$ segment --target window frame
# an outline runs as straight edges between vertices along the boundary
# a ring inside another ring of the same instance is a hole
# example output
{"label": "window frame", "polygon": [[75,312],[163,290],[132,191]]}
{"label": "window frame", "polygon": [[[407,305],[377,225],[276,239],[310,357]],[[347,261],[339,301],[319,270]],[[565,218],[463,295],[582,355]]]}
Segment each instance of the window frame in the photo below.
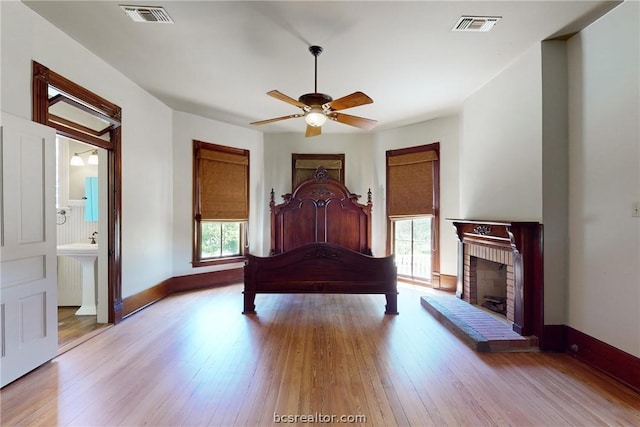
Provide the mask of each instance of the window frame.
{"label": "window frame", "polygon": [[[439,253],[440,217],[440,142],[436,142],[429,144],[386,151],[386,163],[385,168],[386,174],[387,210],[386,215],[387,229],[386,250],[388,255],[393,254],[393,242],[395,235],[393,224],[395,219],[399,219],[422,216],[416,213],[411,215],[397,216],[390,215],[388,202],[390,189],[389,182],[389,157],[399,156],[416,153],[423,153],[429,151],[434,151],[437,160],[433,160],[432,170],[433,176],[432,182],[433,188],[433,208],[431,213],[432,219],[432,228],[431,232],[432,244],[432,264],[431,279],[429,285],[434,288],[440,288],[440,257]],[[413,282],[420,283],[414,280]]]}
{"label": "window frame", "polygon": [[[226,264],[231,263],[242,262],[246,259],[246,255],[248,242],[248,220],[239,220],[209,219],[203,220],[200,212],[201,190],[201,184],[199,179],[200,173],[198,158],[200,150],[209,150],[224,153],[245,156],[247,160],[246,177],[247,194],[246,205],[248,209],[250,200],[249,189],[250,177],[249,173],[250,167],[250,154],[249,150],[226,146],[195,140],[193,140],[193,193],[192,250],[192,267],[199,267]],[[240,255],[202,258],[202,231],[201,224],[208,221],[217,222],[231,222],[240,224]]]}
{"label": "window frame", "polygon": [[303,173],[302,170],[297,167],[298,160],[315,162],[317,167],[327,165],[331,162],[337,161],[341,162],[341,167],[338,171],[338,176],[336,180],[343,184],[345,183],[345,154],[312,154],[292,153],[292,191],[296,188],[299,183],[303,182],[303,179],[298,178],[299,174]]}
{"label": "window frame", "polygon": [[[200,258],[199,262],[206,263],[217,261],[230,259],[231,260],[237,259],[241,260],[244,259],[246,242],[246,232],[247,226],[245,221],[236,221],[202,220],[197,224],[200,228],[200,233],[198,237],[200,240],[200,248],[199,252]],[[214,256],[210,257],[203,257],[202,254],[202,231],[201,233],[203,223],[216,223],[223,224],[221,223],[238,224],[239,226],[238,236],[239,238],[239,254]]]}
{"label": "window frame", "polygon": [[[411,274],[398,273],[398,277],[406,281],[421,283],[431,283],[433,275],[433,250],[434,246],[433,239],[433,224],[435,216],[431,214],[424,214],[426,215],[421,215],[401,217],[393,217],[391,220],[391,250],[397,256],[396,241],[397,243],[397,221],[411,221],[411,249]],[[416,240],[415,239],[415,221],[418,220],[427,219],[428,218],[430,223],[431,237],[429,242],[430,246],[431,260],[430,259],[431,268],[429,272],[429,277],[425,277],[417,276],[414,271],[415,261],[414,263],[415,255],[414,250],[417,242],[421,242]]]}

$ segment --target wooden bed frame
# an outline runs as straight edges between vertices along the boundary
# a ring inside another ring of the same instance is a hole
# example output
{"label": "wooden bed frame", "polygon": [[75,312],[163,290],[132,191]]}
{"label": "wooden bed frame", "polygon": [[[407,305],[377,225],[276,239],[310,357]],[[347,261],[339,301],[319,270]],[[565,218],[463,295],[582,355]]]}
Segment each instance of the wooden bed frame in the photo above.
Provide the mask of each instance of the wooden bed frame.
{"label": "wooden bed frame", "polygon": [[331,179],[324,167],[319,167],[312,178],[303,182],[289,194],[283,195],[284,203],[275,205],[273,189],[271,193],[271,256],[261,257],[248,254],[244,269],[244,314],[255,313],[255,294],[260,293],[329,293],[352,294],[383,294],[387,297],[385,314],[397,314],[397,297],[396,268],[393,255],[373,258],[371,250],[371,192],[369,191],[366,206],[357,202],[359,196],[350,192],[341,182]]}

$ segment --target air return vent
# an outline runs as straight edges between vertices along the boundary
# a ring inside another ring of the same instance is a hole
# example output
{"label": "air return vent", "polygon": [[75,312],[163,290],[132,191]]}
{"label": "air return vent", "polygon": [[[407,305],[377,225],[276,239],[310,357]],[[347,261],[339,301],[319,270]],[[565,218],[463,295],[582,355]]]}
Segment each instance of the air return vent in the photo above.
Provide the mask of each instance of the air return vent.
{"label": "air return vent", "polygon": [[120,5],[124,12],[135,22],[161,23],[170,24],[174,22],[165,10],[161,7],[140,6],[124,5]]}
{"label": "air return vent", "polygon": [[482,32],[486,32],[492,29],[495,24],[502,18],[498,16],[481,17],[477,16],[462,16],[457,22],[452,31]]}

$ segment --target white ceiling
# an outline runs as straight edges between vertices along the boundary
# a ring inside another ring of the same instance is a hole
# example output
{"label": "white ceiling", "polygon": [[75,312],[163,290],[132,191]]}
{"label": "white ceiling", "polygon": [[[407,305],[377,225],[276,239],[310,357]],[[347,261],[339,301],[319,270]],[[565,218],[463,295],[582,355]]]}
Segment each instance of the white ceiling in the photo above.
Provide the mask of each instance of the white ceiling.
{"label": "white ceiling", "polygon": [[[119,2],[103,1],[24,1],[28,6],[172,108],[247,127],[250,122],[301,112],[298,108],[266,95],[267,91],[276,89],[293,98],[314,91],[314,59],[307,49],[311,45],[320,45],[325,49],[318,59],[318,91],[336,98],[361,90],[374,99],[374,103],[350,109],[346,113],[378,120],[377,131],[431,119],[458,110],[465,99],[528,49],[542,40],[576,32],[618,4],[614,1],[411,1],[326,2],[304,1],[168,1],[124,0]],[[163,6],[176,23],[172,24],[134,23],[124,13],[118,4]],[[489,33],[451,32],[460,15],[503,16]],[[304,119],[297,118],[253,128],[266,132],[305,132]],[[340,123],[327,122],[322,133],[367,132]]]}

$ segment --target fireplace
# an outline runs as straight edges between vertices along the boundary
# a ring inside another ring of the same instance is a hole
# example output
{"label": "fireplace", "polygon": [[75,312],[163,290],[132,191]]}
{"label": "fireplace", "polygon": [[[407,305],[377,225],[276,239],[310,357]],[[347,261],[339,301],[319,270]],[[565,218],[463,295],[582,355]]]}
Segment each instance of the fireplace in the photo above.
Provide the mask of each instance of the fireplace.
{"label": "fireplace", "polygon": [[[482,304],[490,300],[502,308],[507,319],[512,325],[513,330],[523,336],[541,336],[543,323],[542,225],[536,222],[456,220],[451,220],[456,228],[459,241],[458,260],[458,282],[456,296],[472,304]],[[504,297],[504,305],[497,303]],[[505,285],[500,284],[503,276]]]}
{"label": "fireplace", "polygon": [[[476,304],[480,305],[494,312],[507,316],[507,301],[511,300],[508,293],[513,292],[512,269],[509,265],[476,257],[476,284],[475,286],[477,298]],[[510,279],[508,276],[509,269],[511,274]],[[512,322],[512,309],[510,319]]]}

